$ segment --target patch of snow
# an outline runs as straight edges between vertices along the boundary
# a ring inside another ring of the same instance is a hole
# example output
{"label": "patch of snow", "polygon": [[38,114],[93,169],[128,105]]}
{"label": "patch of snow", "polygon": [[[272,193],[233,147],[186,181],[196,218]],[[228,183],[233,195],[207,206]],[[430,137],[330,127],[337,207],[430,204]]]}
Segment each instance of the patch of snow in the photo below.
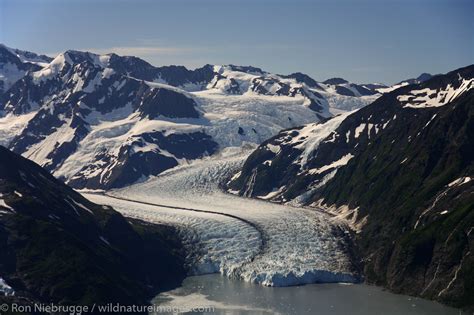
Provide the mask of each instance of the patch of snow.
{"label": "patch of snow", "polygon": [[360,233],[367,222],[368,218],[368,215],[362,217],[359,213],[359,207],[352,209],[346,205],[342,205],[338,207],[336,205],[326,206],[328,205],[323,205],[322,200],[318,200],[312,205],[321,208],[330,213],[334,215],[330,220],[333,222],[343,222],[349,226],[353,230],[357,233]]}
{"label": "patch of snow", "polygon": [[111,246],[109,241],[104,237],[103,236],[99,236],[100,240],[106,244],[106,245]]}
{"label": "patch of snow", "polygon": [[61,70],[68,64],[72,64],[72,61],[68,55],[63,53],[54,58],[47,66],[40,70],[32,73],[32,76],[35,83],[38,84],[41,82],[48,80],[58,75]]}
{"label": "patch of snow", "polygon": [[115,72],[112,68],[105,68],[102,72],[102,78],[107,79],[111,77]]}
{"label": "patch of snow", "polygon": [[446,287],[443,289],[438,293],[438,297],[439,297],[447,292],[454,283],[457,280],[459,271],[461,270],[466,257],[470,255],[471,253],[469,250],[462,258],[460,263],[459,264],[456,269],[453,277]]}
{"label": "patch of snow", "polygon": [[465,177],[461,177],[455,180],[448,184],[448,187],[459,186],[467,183],[471,181],[472,179],[473,178],[467,176]]}
{"label": "patch of snow", "polygon": [[269,143],[269,144],[266,145],[266,149],[267,148],[274,153],[277,154],[279,153],[281,149],[280,146],[274,145]]}
{"label": "patch of snow", "polygon": [[240,177],[241,173],[241,171],[239,171],[234,175],[232,176],[231,181],[233,181]]}
{"label": "patch of snow", "polygon": [[1,277],[0,278],[0,293],[1,293],[5,296],[14,296],[15,294],[15,292],[12,287],[7,284],[5,280]]}
{"label": "patch of snow", "polygon": [[24,77],[26,73],[27,72],[19,69],[18,68],[16,64],[8,63],[3,63],[0,67],[0,82],[3,82],[3,90],[6,91],[14,84],[23,77]]}
{"label": "patch of snow", "polygon": [[437,115],[438,114],[434,114],[432,117],[426,124],[423,128],[424,129],[434,120]]}
{"label": "patch of snow", "polygon": [[434,208],[442,198],[446,196],[448,192],[451,187],[448,184],[448,187],[444,190],[439,193],[438,194],[435,199],[431,206],[424,210],[420,215],[415,223],[414,228],[415,229],[416,229],[421,221],[422,217],[426,215],[429,212],[434,209]]}
{"label": "patch of snow", "polygon": [[391,92],[401,87],[403,87],[409,85],[409,83],[407,82],[402,82],[399,84],[397,84],[390,87],[376,89],[378,92],[383,94]]}
{"label": "patch of snow", "polygon": [[78,202],[71,198],[68,199],[71,200],[75,205],[84,210],[92,214],[94,214],[94,212],[90,210],[90,209],[86,207],[82,204]]}
{"label": "patch of snow", "polygon": [[368,137],[370,140],[371,131],[374,126],[372,123],[370,123],[366,126],[368,126],[368,132],[367,130]]}
{"label": "patch of snow", "polygon": [[0,196],[0,207],[6,208],[7,209],[13,212],[15,212],[15,211],[12,207],[7,204],[6,203],[2,197],[3,197],[1,193]]}
{"label": "patch of snow", "polygon": [[326,140],[325,139],[325,143],[334,142],[335,142],[338,135],[334,130],[330,135],[332,137]]}
{"label": "patch of snow", "polygon": [[361,123],[355,130],[355,136],[353,136],[357,139],[365,128],[366,126],[366,124],[365,123]]}
{"label": "patch of snow", "polygon": [[49,218],[53,220],[58,220],[61,218],[53,214],[51,214],[47,216],[49,217]]}
{"label": "patch of snow", "polygon": [[277,189],[274,189],[269,193],[266,195],[261,196],[257,196],[257,198],[261,199],[266,200],[270,199],[276,196],[282,192],[285,187],[286,186],[283,186]]}
{"label": "patch of snow", "polygon": [[299,162],[302,167],[306,165],[309,158],[314,150],[319,146],[320,142],[326,138],[336,129],[337,129],[344,119],[348,116],[354,112],[348,112],[335,117],[329,120],[324,123],[312,124],[304,126],[300,131],[299,129],[299,134],[291,139],[291,141],[287,144],[296,144],[294,148],[300,149],[303,151]]}
{"label": "patch of snow", "polygon": [[22,115],[15,115],[10,113],[3,117],[0,117],[0,145],[7,147],[15,136],[18,136],[26,126],[31,119],[36,115],[37,111],[33,111],[29,113]]}
{"label": "patch of snow", "polygon": [[467,91],[474,87],[474,78],[465,79],[459,76],[460,86],[456,88],[449,83],[444,89],[440,89],[432,90],[428,88],[423,89],[419,90],[412,90],[409,94],[403,95],[398,96],[397,99],[402,103],[405,108],[422,108],[437,107],[445,105],[451,102]]}
{"label": "patch of snow", "polygon": [[322,167],[317,169],[313,169],[309,170],[310,173],[315,174],[320,174],[332,169],[341,167],[342,166],[347,165],[347,163],[355,156],[349,153],[343,156],[338,160],[334,161],[331,163]]}

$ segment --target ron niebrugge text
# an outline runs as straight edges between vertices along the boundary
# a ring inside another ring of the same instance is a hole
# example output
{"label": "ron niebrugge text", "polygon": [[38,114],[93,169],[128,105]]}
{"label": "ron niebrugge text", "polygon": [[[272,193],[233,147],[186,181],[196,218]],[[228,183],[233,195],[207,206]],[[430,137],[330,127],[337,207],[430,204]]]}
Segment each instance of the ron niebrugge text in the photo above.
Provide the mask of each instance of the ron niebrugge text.
{"label": "ron niebrugge text", "polygon": [[117,303],[110,303],[103,305],[93,304],[92,306],[70,305],[43,304],[37,303],[30,305],[22,305],[14,303],[9,304],[5,303],[5,304],[0,305],[0,313],[9,311],[19,313],[43,312],[48,313],[66,313],[76,315],[91,313],[142,313],[146,312],[151,313],[172,313],[195,312],[214,312],[215,310],[214,306],[200,306],[186,307],[172,306],[150,305],[121,305]]}

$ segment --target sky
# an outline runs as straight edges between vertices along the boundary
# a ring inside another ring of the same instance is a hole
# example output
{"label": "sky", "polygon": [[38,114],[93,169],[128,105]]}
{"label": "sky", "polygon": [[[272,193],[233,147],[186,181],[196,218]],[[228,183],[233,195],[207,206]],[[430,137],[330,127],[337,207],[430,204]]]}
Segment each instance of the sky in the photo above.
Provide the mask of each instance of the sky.
{"label": "sky", "polygon": [[474,63],[474,0],[255,0],[73,0],[0,0],[0,42],[11,47],[52,55],[71,49],[104,53],[115,52],[121,55],[132,55],[140,57],[157,66],[175,64],[193,68],[209,64],[253,65],[273,73],[285,74],[303,72],[318,80],[339,76],[357,83],[380,82],[390,84],[416,76],[423,72],[442,73]]}

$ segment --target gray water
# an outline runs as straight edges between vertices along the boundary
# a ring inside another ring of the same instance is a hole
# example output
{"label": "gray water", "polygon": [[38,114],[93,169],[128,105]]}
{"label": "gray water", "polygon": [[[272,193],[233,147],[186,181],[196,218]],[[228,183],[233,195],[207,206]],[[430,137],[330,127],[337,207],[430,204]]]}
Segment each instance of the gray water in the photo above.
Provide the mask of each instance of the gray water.
{"label": "gray water", "polygon": [[181,288],[158,295],[153,301],[158,313],[168,313],[201,314],[227,315],[254,314],[280,314],[345,315],[349,314],[362,315],[378,314],[383,315],[427,314],[432,315],[451,315],[467,314],[455,309],[427,300],[401,295],[393,294],[378,287],[361,284],[350,285],[344,284],[316,284],[294,287],[285,287],[281,288],[265,287],[241,281],[229,279],[218,274],[213,274],[186,278]]}

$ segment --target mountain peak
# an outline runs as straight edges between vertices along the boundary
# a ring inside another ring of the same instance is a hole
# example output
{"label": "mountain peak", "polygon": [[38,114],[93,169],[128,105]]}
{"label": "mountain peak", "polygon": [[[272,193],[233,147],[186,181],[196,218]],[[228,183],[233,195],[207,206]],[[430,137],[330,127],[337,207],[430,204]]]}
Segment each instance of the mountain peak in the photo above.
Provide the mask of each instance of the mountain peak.
{"label": "mountain peak", "polygon": [[304,83],[309,87],[313,88],[317,88],[322,89],[320,85],[312,78],[308,75],[300,72],[296,72],[288,75],[280,75],[281,77],[286,78],[292,78],[296,80],[296,81],[300,83]]}
{"label": "mountain peak", "polygon": [[423,82],[428,80],[432,78],[433,76],[429,73],[423,73],[419,75],[416,79],[417,80],[420,82]]}
{"label": "mountain peak", "polygon": [[106,67],[108,64],[112,55],[113,54],[105,54],[101,55],[94,53],[86,51],[68,50],[66,52],[61,55],[63,55],[67,57],[66,61],[69,61],[69,63],[80,63],[86,61],[90,62],[97,66],[102,67]]}
{"label": "mountain peak", "polygon": [[39,65],[48,63],[53,60],[53,58],[45,55],[41,55],[31,52],[9,47],[4,44],[0,43],[0,49],[1,49],[5,52],[7,51],[21,60],[21,62],[26,63],[38,64]]}
{"label": "mountain peak", "polygon": [[234,71],[238,71],[248,73],[258,74],[262,74],[267,73],[260,68],[251,66],[241,66],[230,64],[229,65],[225,65],[222,67],[226,67]]}
{"label": "mountain peak", "polygon": [[335,78],[331,78],[324,81],[323,82],[324,84],[333,85],[337,85],[342,84],[349,83],[348,81],[342,78],[336,77]]}

